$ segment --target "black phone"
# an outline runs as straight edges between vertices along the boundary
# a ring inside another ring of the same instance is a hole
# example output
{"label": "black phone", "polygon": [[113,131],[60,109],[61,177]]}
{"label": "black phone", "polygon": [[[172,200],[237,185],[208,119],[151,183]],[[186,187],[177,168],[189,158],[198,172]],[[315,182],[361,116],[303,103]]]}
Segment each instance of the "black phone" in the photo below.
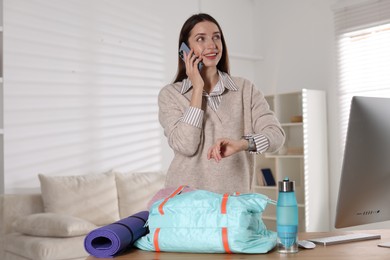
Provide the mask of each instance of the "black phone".
{"label": "black phone", "polygon": [[[190,49],[183,41],[182,43],[179,50],[179,55],[184,62],[184,56],[183,52],[184,52],[188,55],[190,51]],[[199,72],[201,70],[204,64],[202,63],[204,62],[199,62],[198,65]]]}

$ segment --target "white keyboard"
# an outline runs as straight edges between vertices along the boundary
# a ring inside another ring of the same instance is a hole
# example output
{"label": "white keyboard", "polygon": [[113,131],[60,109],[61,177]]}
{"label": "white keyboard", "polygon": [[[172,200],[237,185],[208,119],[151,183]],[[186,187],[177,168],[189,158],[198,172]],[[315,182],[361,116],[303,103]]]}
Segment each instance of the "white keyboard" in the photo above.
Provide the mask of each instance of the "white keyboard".
{"label": "white keyboard", "polygon": [[359,241],[375,239],[380,239],[381,237],[382,236],[376,234],[358,233],[350,233],[352,234],[340,235],[319,238],[309,239],[308,240],[313,242],[317,244],[325,245],[331,245],[345,243]]}

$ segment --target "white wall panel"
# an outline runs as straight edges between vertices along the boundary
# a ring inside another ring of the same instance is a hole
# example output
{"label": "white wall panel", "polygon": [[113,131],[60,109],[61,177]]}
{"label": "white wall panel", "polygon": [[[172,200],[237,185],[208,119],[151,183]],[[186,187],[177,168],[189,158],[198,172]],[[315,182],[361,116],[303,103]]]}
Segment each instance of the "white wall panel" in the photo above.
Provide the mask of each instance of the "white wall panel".
{"label": "white wall panel", "polygon": [[257,81],[262,90],[267,94],[281,93],[298,91],[304,88],[326,90],[331,83],[332,69],[333,26],[331,6],[336,0],[296,0],[292,1],[276,0],[254,0],[256,7],[255,23],[259,25],[256,28],[255,39],[258,44],[257,47],[261,49],[264,62],[258,63],[257,77]]}
{"label": "white wall panel", "polygon": [[81,1],[39,0],[7,0],[5,4],[5,101],[5,182],[6,192],[24,191],[39,188],[37,174],[64,175],[94,173],[116,169],[125,171],[134,170],[149,170],[161,168],[161,146],[160,127],[157,117],[157,94],[164,82],[164,64],[163,31],[161,18],[155,15],[158,11],[148,2],[137,1],[137,5],[132,1],[85,0]]}

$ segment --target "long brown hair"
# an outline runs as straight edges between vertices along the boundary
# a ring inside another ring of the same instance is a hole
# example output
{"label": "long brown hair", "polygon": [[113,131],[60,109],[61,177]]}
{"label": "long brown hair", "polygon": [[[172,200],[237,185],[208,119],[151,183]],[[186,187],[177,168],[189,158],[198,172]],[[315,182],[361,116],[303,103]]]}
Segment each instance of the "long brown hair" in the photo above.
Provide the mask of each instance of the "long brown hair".
{"label": "long brown hair", "polygon": [[[217,66],[217,69],[226,73],[230,74],[229,63],[228,53],[227,48],[222,30],[220,26],[216,20],[211,16],[207,14],[203,13],[198,13],[200,14],[195,14],[188,18],[182,27],[179,38],[178,49],[179,50],[181,43],[184,42],[188,45],[188,40],[190,33],[194,26],[200,22],[207,21],[211,22],[217,25],[221,35],[221,39],[223,48],[222,52],[222,56]],[[178,67],[176,77],[173,83],[181,81],[186,78],[187,78],[185,64],[178,55]]]}

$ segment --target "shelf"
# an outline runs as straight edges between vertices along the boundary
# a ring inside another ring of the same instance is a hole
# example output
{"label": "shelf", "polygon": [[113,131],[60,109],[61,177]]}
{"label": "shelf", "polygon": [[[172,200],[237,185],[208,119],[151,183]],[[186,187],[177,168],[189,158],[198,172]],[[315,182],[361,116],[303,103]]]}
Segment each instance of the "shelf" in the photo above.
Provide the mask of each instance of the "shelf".
{"label": "shelf", "polygon": [[292,127],[299,126],[303,126],[303,123],[301,122],[299,123],[281,123],[281,126],[284,127]]}
{"label": "shelf", "polygon": [[267,220],[271,220],[276,221],[276,216],[272,216],[264,215],[263,213],[262,218],[262,219]]}
{"label": "shelf", "polygon": [[284,155],[272,154],[265,154],[265,157],[268,158],[279,158],[281,159],[286,158],[290,159],[288,158],[294,158],[303,159],[304,157],[303,153],[302,155],[297,155],[293,154],[289,155],[288,154]]}
{"label": "shelf", "polygon": [[277,189],[277,186],[266,186],[258,185],[254,185],[254,188],[260,189],[275,190]]}
{"label": "shelf", "polygon": [[[272,153],[266,153],[256,157],[256,173],[258,174],[262,168],[270,168],[276,182],[288,177],[295,182],[295,192],[297,200],[300,219],[299,226],[299,231],[306,231],[306,232],[327,230],[329,227],[329,216],[323,213],[329,211],[328,194],[327,152],[326,113],[326,105],[325,92],[321,90],[314,90],[302,89],[301,91],[264,96],[281,124],[286,136],[285,144],[278,152]],[[258,192],[262,193],[271,199],[277,201],[279,193],[278,188],[274,186],[259,186],[263,182],[257,182],[257,175],[255,175],[252,183],[259,184],[253,188]],[[276,208],[270,208],[264,212],[263,216],[270,226],[276,226]]]}

